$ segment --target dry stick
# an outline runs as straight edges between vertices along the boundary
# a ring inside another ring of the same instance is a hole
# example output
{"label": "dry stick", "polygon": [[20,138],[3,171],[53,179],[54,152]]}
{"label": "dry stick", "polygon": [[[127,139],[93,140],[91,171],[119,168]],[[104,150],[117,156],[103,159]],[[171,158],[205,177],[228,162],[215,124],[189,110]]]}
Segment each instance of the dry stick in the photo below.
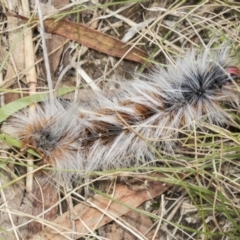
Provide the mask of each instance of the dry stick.
{"label": "dry stick", "polygon": [[[25,63],[25,67],[26,69],[30,68],[26,74],[27,83],[29,84],[29,95],[32,95],[36,93],[36,89],[37,79],[36,71],[34,65],[34,50],[32,37],[32,33],[31,29],[27,27],[24,32],[24,51]],[[26,187],[27,191],[31,192],[32,191],[33,181],[33,175],[29,173],[32,172],[33,170],[33,163],[32,156],[28,155],[29,160],[27,170],[28,174],[26,178]],[[29,17],[30,17],[29,5],[28,0],[22,0],[23,15]],[[35,104],[31,104],[29,108],[29,114],[30,116],[34,114],[35,112]],[[34,66],[32,67],[28,68],[30,67],[28,66]]]}
{"label": "dry stick", "polygon": [[50,96],[49,96],[51,101],[53,102],[53,88],[51,76],[50,66],[48,56],[47,48],[45,38],[44,30],[43,17],[42,12],[40,7],[40,3],[39,0],[35,3],[37,3],[37,7],[39,19],[39,29],[42,40],[43,54],[46,71],[48,86],[50,93],[49,91]]}

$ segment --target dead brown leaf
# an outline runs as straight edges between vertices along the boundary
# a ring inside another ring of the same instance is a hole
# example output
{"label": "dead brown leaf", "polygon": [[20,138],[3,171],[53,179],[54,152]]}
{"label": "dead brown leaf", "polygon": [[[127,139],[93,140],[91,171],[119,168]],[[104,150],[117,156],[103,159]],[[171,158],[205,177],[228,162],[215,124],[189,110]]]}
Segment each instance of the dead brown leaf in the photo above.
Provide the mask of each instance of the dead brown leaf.
{"label": "dead brown leaf", "polygon": [[[63,36],[71,40],[76,41],[90,48],[103,53],[113,56],[117,57],[122,58],[122,57],[129,60],[141,63],[145,63],[147,58],[149,57],[147,53],[140,49],[136,47],[127,44],[119,40],[104,33],[97,31],[86,26],[85,25],[66,20],[46,19],[44,22],[44,26],[45,32],[49,33],[56,34]],[[37,19],[32,19],[29,21],[29,19],[23,16],[19,15],[12,14],[12,16],[16,17],[25,21],[28,21],[32,24],[37,22]]]}
{"label": "dead brown leaf", "polygon": [[[100,227],[108,223],[113,220],[117,221],[119,217],[126,214],[146,201],[160,195],[168,189],[172,185],[157,181],[149,182],[146,189],[135,191],[130,190],[126,185],[117,184],[113,198],[115,200],[110,200],[110,199],[98,194],[95,195],[91,198],[86,201],[86,204],[82,203],[79,204],[74,207],[75,217],[74,222],[76,226],[72,226],[72,220],[68,211],[53,221],[53,223],[49,223],[52,227],[47,226],[44,230],[33,236],[32,240],[45,239],[45,240],[50,239],[52,240],[57,239],[65,239],[73,234],[77,237],[83,236],[91,231],[94,231]],[[157,179],[162,179],[166,178],[165,176],[159,174]]]}
{"label": "dead brown leaf", "polygon": [[76,41],[90,48],[109,55],[119,57],[123,57],[126,59],[141,63],[144,63],[146,58],[148,58],[148,54],[138,48],[130,46],[115,38],[108,35],[87,27],[87,26],[66,20],[61,20],[57,21],[54,19],[45,19],[44,22],[45,32],[52,33],[64,36],[69,39]]}

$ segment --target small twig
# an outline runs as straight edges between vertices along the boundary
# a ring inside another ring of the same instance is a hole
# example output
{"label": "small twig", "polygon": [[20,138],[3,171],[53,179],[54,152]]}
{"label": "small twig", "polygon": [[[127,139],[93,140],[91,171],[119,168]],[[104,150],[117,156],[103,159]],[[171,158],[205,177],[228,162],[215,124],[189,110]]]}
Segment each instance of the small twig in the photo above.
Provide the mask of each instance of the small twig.
{"label": "small twig", "polygon": [[[34,50],[31,29],[27,28],[26,29],[24,33],[24,50],[25,64],[25,68],[29,70],[28,71],[26,75],[27,82],[29,83],[29,95],[32,95],[36,93],[36,88],[37,80],[36,71],[34,65]],[[27,174],[26,183],[26,187],[27,191],[31,192],[32,191],[33,181],[33,175],[31,174]],[[23,15],[26,16],[30,16],[29,5],[28,1],[26,0],[22,0]],[[32,156],[29,155],[29,163],[27,168],[27,172],[29,172],[29,173],[33,171],[33,163]],[[29,108],[29,114],[30,116],[34,114],[35,112],[35,104],[31,104]],[[29,66],[33,66],[31,67],[29,69]]]}
{"label": "small twig", "polygon": [[53,87],[52,83],[51,74],[50,66],[48,56],[47,48],[45,39],[44,26],[43,21],[43,17],[41,9],[39,0],[36,2],[37,6],[39,21],[39,31],[41,36],[43,52],[44,61],[46,70],[48,86],[50,91],[49,93],[50,95],[50,100],[53,101]]}

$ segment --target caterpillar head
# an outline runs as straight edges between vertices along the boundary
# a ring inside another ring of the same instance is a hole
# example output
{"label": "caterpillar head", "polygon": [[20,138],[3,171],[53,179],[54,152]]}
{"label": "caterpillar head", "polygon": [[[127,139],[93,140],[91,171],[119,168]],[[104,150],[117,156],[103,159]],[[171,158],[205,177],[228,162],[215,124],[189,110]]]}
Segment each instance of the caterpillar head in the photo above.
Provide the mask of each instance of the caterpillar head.
{"label": "caterpillar head", "polygon": [[28,111],[22,113],[16,114],[14,122],[14,126],[17,132],[19,138],[23,143],[23,149],[30,148],[34,149],[41,155],[44,162],[49,163],[54,167],[62,168],[65,161],[74,155],[76,159],[76,153],[78,150],[77,142],[79,137],[77,127],[78,129],[78,118],[76,113],[73,108],[70,112],[67,106],[60,101],[55,99],[53,103],[47,102],[42,103],[41,105],[37,105],[35,112],[28,116],[29,115]]}
{"label": "caterpillar head", "polygon": [[[14,126],[17,132],[19,138],[23,143],[22,151],[27,148],[31,148],[38,152],[42,157],[42,162],[50,164],[53,168],[53,174],[56,175],[57,179],[62,179],[67,182],[71,181],[72,178],[76,169],[83,169],[81,162],[76,160],[79,154],[79,135],[81,124],[79,124],[79,118],[76,110],[74,107],[70,108],[56,98],[53,103],[49,102],[48,101],[36,106],[36,110],[32,115],[28,116],[29,114],[27,110],[26,113],[20,113],[15,116]],[[70,172],[66,171],[67,168]]]}
{"label": "caterpillar head", "polygon": [[[61,140],[61,136],[56,132],[54,132],[54,125],[59,121],[58,118],[44,119],[42,119],[43,123],[37,119],[36,118],[38,117],[39,111],[37,111],[35,116],[32,120],[32,121],[25,125],[19,133],[20,138],[22,139],[24,148],[28,148],[26,147],[32,148],[38,152],[45,158],[50,158],[55,149],[59,147],[59,140]],[[45,117],[47,116],[43,116],[41,117]]]}
{"label": "caterpillar head", "polygon": [[42,152],[46,154],[49,152],[50,152],[57,147],[58,139],[56,139],[56,138],[49,129],[42,129],[38,131],[36,131],[33,135],[32,139],[33,141],[33,145],[34,145],[36,149],[38,149]]}

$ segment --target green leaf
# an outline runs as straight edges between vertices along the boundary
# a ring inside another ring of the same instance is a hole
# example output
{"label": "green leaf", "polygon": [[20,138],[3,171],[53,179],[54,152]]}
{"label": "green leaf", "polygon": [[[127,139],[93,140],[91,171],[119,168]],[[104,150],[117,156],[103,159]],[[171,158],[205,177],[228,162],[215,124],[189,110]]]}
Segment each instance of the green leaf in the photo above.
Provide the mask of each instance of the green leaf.
{"label": "green leaf", "polygon": [[[46,93],[37,93],[33,95],[21,98],[14,101],[8,104],[7,104],[1,108],[0,109],[0,122],[2,122],[4,121],[10,116],[16,112],[32,104],[33,103],[35,103],[43,101],[49,98],[49,94],[48,92]],[[57,94],[56,94],[58,97],[66,94],[75,90],[76,90],[76,87],[71,87],[67,88],[61,88],[57,90]]]}
{"label": "green leaf", "polygon": [[[5,134],[0,134],[0,139],[6,143],[11,146],[16,147],[20,149],[21,149],[23,145],[21,141],[14,138]],[[41,158],[41,156],[32,149],[28,148],[30,149],[25,150],[29,153],[39,158]]]}

